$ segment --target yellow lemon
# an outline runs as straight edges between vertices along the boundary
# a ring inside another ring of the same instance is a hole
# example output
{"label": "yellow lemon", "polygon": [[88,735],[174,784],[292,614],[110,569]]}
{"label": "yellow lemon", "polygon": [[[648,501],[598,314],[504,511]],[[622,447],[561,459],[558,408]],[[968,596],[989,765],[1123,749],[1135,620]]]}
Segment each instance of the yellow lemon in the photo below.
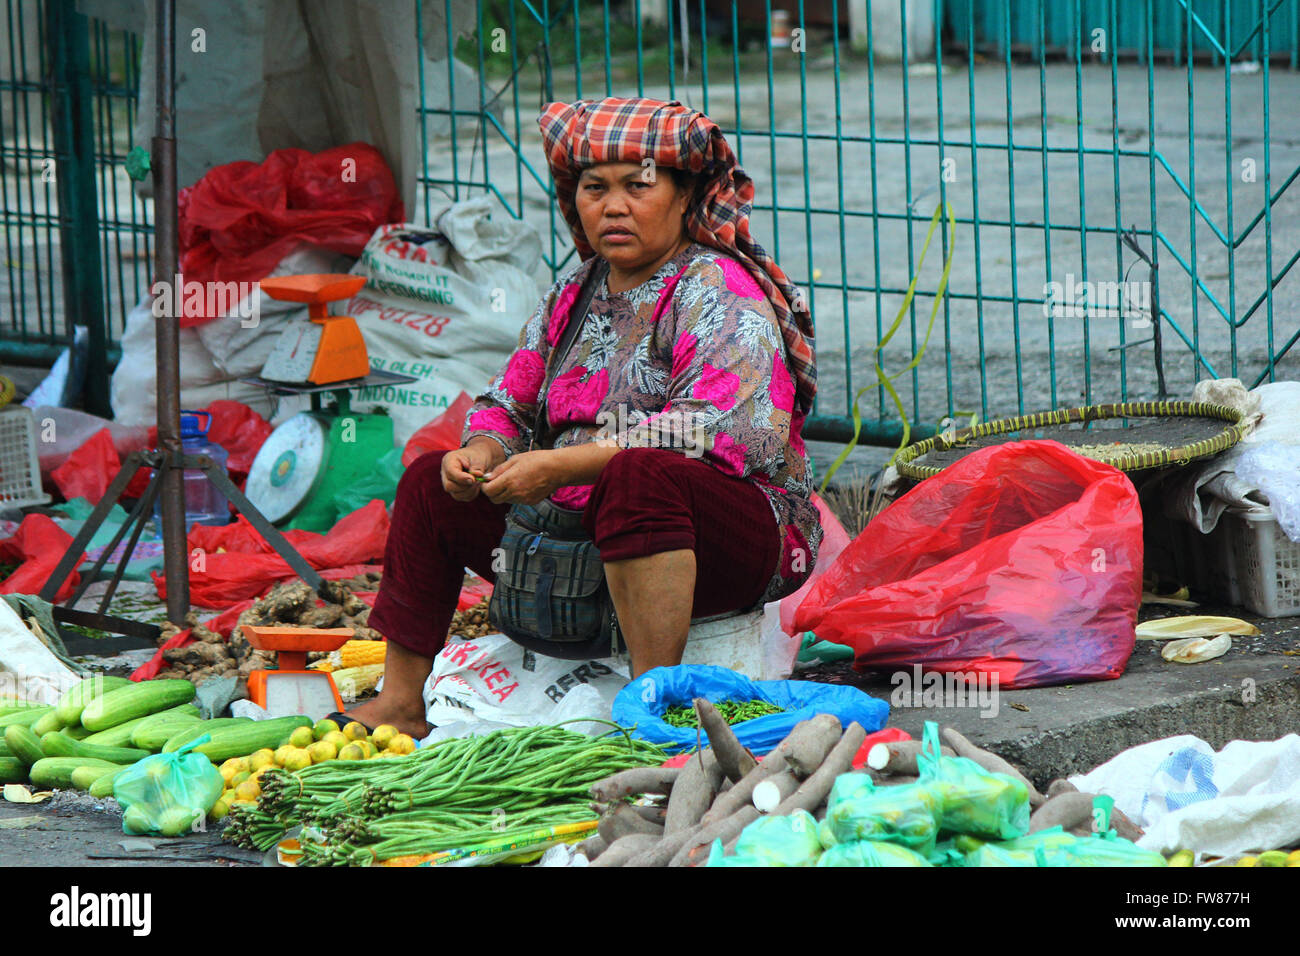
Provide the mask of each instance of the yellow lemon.
{"label": "yellow lemon", "polygon": [[367,737],[367,731],[364,725],[356,721],[352,721],[345,726],[342,731],[346,738],[354,741],[363,739]]}
{"label": "yellow lemon", "polygon": [[328,732],[320,739],[334,744],[336,748],[341,748],[351,741],[340,730],[334,730]]}
{"label": "yellow lemon", "polygon": [[328,719],[323,719],[316,722],[312,729],[315,740],[319,741],[325,738],[326,734],[341,731],[338,725],[335,721]]}
{"label": "yellow lemon", "polygon": [[307,749],[313,763],[318,763],[336,759],[338,753],[338,749],[333,743],[322,740],[318,740],[310,745]]}
{"label": "yellow lemon", "polygon": [[1243,856],[1236,862],[1235,866],[1244,867],[1254,867],[1257,863],[1257,858],[1254,856]]}
{"label": "yellow lemon", "polygon": [[414,740],[410,735],[404,734],[398,734],[391,739],[386,750],[402,755],[413,753],[416,748]]}
{"label": "yellow lemon", "polygon": [[233,790],[246,781],[251,777],[251,773],[245,770],[234,774],[228,782],[228,786]]}
{"label": "yellow lemon", "polygon": [[312,760],[311,756],[305,748],[293,748],[290,754],[286,757],[284,769],[292,772],[304,769],[312,765]]}
{"label": "yellow lemon", "polygon": [[1298,849],[1290,852],[1287,856],[1287,866],[1300,866],[1300,849]]}
{"label": "yellow lemon", "polygon": [[235,796],[237,800],[255,801],[261,794],[260,784],[256,781],[250,779],[242,782],[235,789]]}
{"label": "yellow lemon", "polygon": [[271,748],[264,748],[249,756],[248,761],[250,771],[255,773],[260,770],[266,767],[275,765],[274,752]]}
{"label": "yellow lemon", "polygon": [[394,726],[385,724],[376,727],[371,737],[375,747],[380,750],[384,750],[388,748],[389,742],[400,733]]}
{"label": "yellow lemon", "polygon": [[208,819],[213,822],[221,820],[228,814],[230,805],[224,798],[219,798],[210,810],[208,814]]}
{"label": "yellow lemon", "polygon": [[1256,865],[1262,867],[1284,867],[1287,863],[1287,855],[1285,851],[1277,850],[1269,850],[1258,855]]}
{"label": "yellow lemon", "polygon": [[365,750],[355,743],[349,743],[340,749],[338,753],[338,759],[343,760],[360,760],[365,759]]}
{"label": "yellow lemon", "polygon": [[288,756],[295,748],[291,745],[287,744],[274,751],[273,758],[276,765],[280,767],[284,767]]}
{"label": "yellow lemon", "polygon": [[313,734],[312,728],[308,727],[299,727],[292,732],[289,738],[289,744],[295,748],[304,749],[308,746],[316,739]]}

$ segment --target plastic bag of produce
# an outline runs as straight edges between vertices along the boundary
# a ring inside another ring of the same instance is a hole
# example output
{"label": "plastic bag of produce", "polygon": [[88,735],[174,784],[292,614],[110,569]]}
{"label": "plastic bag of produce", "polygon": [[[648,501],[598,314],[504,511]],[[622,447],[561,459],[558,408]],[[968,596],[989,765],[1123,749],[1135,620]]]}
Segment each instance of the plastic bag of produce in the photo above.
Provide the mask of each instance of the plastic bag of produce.
{"label": "plastic bag of produce", "polygon": [[224,787],[223,777],[206,756],[190,752],[193,748],[209,741],[211,736],[206,733],[171,753],[163,753],[144,758],[119,775],[114,781],[113,796],[124,807],[123,832],[130,834],[159,834],[163,836],[180,836],[201,829],[208,813],[221,795]]}
{"label": "plastic bag of produce", "polygon": [[940,829],[948,832],[970,834],[1003,840],[1021,836],[1028,832],[1030,812],[1027,787],[1020,781],[1003,774],[990,773],[968,758],[941,756],[936,722],[926,721],[922,749],[918,756],[919,784],[934,796]]}
{"label": "plastic bag of produce", "polygon": [[1081,867],[1162,867],[1167,865],[1167,861],[1160,853],[1139,847],[1131,841],[1111,834],[1095,834],[1066,845],[1062,849],[1071,861],[1065,865]]}
{"label": "plastic bag of produce", "polygon": [[879,841],[900,844],[926,856],[933,851],[938,833],[936,796],[921,784],[905,784],[858,792],[837,802],[828,802],[827,814],[819,827],[819,836],[824,846],[863,841]]}
{"label": "plastic bag of produce", "polygon": [[822,854],[822,846],[817,836],[818,822],[806,811],[798,810],[787,816],[774,816],[762,817],[747,826],[737,841],[735,856],[724,856],[721,840],[716,841],[711,849],[707,867],[722,867],[813,866]]}
{"label": "plastic bag of produce", "polygon": [[997,842],[977,842],[965,855],[964,867],[1034,867],[1043,866],[1056,867],[1072,865],[1065,850],[1080,840],[1058,826],[1013,839]]}
{"label": "plastic bag of produce", "polygon": [[626,727],[635,727],[634,735],[675,752],[697,747],[697,729],[671,726],[662,719],[664,712],[676,705],[690,706],[696,696],[713,702],[762,700],[782,708],[783,712],[755,718],[732,725],[739,742],[757,755],[764,755],[784,739],[798,723],[822,713],[834,714],[844,726],[856,721],[869,733],[881,729],[888,718],[889,704],[853,687],[804,681],[756,681],[726,668],[701,664],[652,668],[622,688],[613,701],[612,719]]}
{"label": "plastic bag of produce", "polygon": [[875,789],[875,783],[869,774],[863,773],[843,773],[834,782],[827,800],[828,807],[832,807],[839,803],[858,797],[870,795]]}
{"label": "plastic bag of produce", "polygon": [[825,851],[815,864],[819,867],[928,867],[932,864],[924,857],[904,846],[895,843],[869,840],[838,844]]}

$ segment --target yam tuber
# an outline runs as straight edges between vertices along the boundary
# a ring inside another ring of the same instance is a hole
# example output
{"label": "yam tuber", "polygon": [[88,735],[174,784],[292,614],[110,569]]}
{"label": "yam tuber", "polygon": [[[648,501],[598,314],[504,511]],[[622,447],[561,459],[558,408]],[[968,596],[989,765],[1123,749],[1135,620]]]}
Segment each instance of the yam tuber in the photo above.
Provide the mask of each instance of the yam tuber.
{"label": "yam tuber", "polygon": [[703,823],[712,823],[731,815],[751,801],[754,787],[763,780],[790,767],[789,757],[793,756],[797,764],[804,767],[818,765],[839,739],[841,734],[839,720],[830,714],[821,714],[808,721],[801,722],[748,774],[729,791],[720,795],[702,819]]}
{"label": "yam tuber", "polygon": [[613,867],[626,865],[640,853],[650,849],[663,841],[658,837],[648,834],[638,833],[626,836],[608,845],[591,864],[592,867]]}
{"label": "yam tuber", "polygon": [[710,747],[693,755],[684,767],[674,783],[667,807],[664,829],[665,836],[684,831],[695,825],[713,803],[725,774]]}
{"label": "yam tuber", "polygon": [[602,802],[611,803],[626,796],[648,793],[653,794],[667,794],[671,792],[674,782],[682,771],[678,768],[649,767],[625,770],[604,779],[592,785],[590,792],[593,799]]}
{"label": "yam tuber", "polygon": [[598,834],[611,846],[622,837],[634,834],[645,834],[658,837],[663,835],[663,826],[644,819],[631,805],[621,804],[604,813],[598,824]]}
{"label": "yam tuber", "polygon": [[[898,774],[914,776],[919,774],[917,758],[921,751],[922,745],[921,741],[910,740],[876,744],[867,754],[867,768],[887,774]],[[951,757],[956,755],[954,750],[949,747],[940,746],[941,755]]]}
{"label": "yam tuber", "polygon": [[1077,788],[1067,779],[1063,778],[1059,778],[1052,781],[1049,785],[1046,795],[1048,800],[1062,793],[1073,792],[1077,792]]}
{"label": "yam tuber", "polygon": [[703,698],[695,698],[693,704],[700,727],[708,737],[710,746],[725,776],[733,781],[738,782],[758,764],[755,758],[739,741],[734,732],[709,701]]}
{"label": "yam tuber", "polygon": [[609,846],[603,838],[598,832],[580,843],[575,848],[576,852],[582,853],[589,862],[595,860]]}

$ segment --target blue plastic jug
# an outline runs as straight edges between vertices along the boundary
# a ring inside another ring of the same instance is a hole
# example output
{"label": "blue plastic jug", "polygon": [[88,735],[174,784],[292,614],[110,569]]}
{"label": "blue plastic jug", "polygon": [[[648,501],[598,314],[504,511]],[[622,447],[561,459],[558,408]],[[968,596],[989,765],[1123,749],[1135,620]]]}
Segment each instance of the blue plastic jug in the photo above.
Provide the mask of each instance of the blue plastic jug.
{"label": "blue plastic jug", "polygon": [[[224,525],[230,523],[231,517],[226,498],[200,469],[186,469],[184,473],[184,492],[187,530],[196,524],[211,525]],[[180,418],[182,445],[186,455],[208,455],[222,470],[226,468],[228,453],[223,447],[205,438],[212,422],[209,412],[183,410]],[[161,500],[156,500],[154,509],[157,528],[161,534]]]}

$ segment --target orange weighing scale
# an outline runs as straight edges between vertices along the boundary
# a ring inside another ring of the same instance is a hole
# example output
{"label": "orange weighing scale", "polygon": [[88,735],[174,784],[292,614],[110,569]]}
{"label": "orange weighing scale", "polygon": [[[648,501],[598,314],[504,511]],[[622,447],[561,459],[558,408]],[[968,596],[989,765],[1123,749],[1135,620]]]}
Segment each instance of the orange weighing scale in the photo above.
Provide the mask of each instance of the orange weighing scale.
{"label": "orange weighing scale", "polygon": [[274,670],[254,670],[248,676],[248,693],[252,702],[267,710],[273,717],[303,715],[319,720],[331,713],[345,709],[330,672],[306,669],[306,656],[309,651],[329,652],[340,648],[356,634],[352,628],[315,628],[268,626],[244,624],[241,630],[254,649],[276,651],[279,667]]}
{"label": "orange weighing scale", "polygon": [[308,304],[308,323],[295,322],[285,329],[276,343],[262,370],[261,377],[269,381],[300,384],[325,385],[364,377],[371,372],[366,347],[355,318],[348,316],[330,316],[327,310],[330,302],[349,298],[361,290],[366,277],[343,274],[309,274],[261,279],[260,288],[273,299]]}

